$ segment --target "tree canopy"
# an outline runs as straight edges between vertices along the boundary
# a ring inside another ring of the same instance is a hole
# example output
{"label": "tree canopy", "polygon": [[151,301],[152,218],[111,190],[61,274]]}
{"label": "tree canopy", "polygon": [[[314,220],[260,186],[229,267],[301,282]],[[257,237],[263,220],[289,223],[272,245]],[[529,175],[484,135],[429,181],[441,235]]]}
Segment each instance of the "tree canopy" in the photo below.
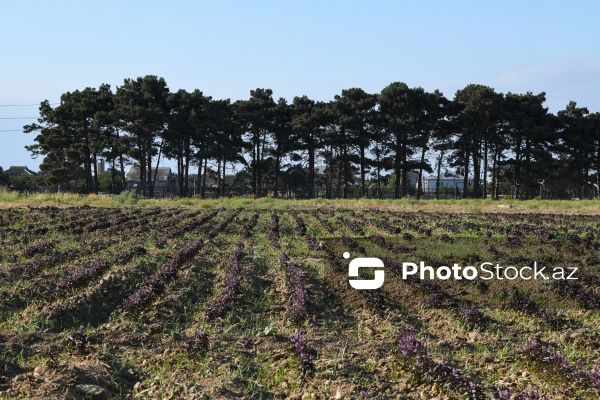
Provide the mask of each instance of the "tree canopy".
{"label": "tree canopy", "polygon": [[[250,91],[249,99],[234,101],[213,99],[197,89],[190,92],[183,89],[172,92],[163,78],[150,75],[126,80],[114,90],[108,85],[65,93],[55,108],[46,100],[40,103],[38,122],[24,127],[26,133],[37,132],[33,144],[26,147],[34,157],[42,156],[41,177],[47,185],[60,185],[73,190],[77,181],[86,193],[109,190],[116,193],[126,187],[125,167],[132,164],[139,168],[142,194],[153,196],[157,168],[165,158],[177,161],[177,187],[181,196],[205,189],[208,176],[219,195],[235,187],[243,194],[280,196],[291,191],[302,197],[380,194],[383,187],[391,184],[394,198],[424,195],[425,189],[439,197],[443,177],[451,175],[460,180],[460,189],[464,197],[497,197],[510,187],[513,196],[526,199],[536,196],[538,185],[553,189],[557,197],[578,197],[585,193],[597,196],[600,183],[600,116],[572,102],[554,116],[544,107],[545,93],[502,94],[487,86],[471,84],[457,91],[453,99],[448,99],[440,91],[428,92],[420,87],[411,88],[405,82],[392,82],[379,93],[368,93],[360,88],[347,88],[328,102],[316,101],[305,96],[275,100],[271,88],[257,88]],[[423,188],[425,172],[436,176],[436,185]],[[98,170],[99,159],[107,161],[110,168],[104,173]],[[196,187],[191,188],[190,167],[197,171]],[[232,181],[225,172],[235,166],[238,175]]]}

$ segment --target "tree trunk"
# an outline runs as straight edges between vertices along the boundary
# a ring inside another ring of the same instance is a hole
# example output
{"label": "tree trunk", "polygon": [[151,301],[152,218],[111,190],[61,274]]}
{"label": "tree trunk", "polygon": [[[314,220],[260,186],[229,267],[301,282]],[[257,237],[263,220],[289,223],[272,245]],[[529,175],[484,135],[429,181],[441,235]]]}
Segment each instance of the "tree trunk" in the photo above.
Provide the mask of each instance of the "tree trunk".
{"label": "tree trunk", "polygon": [[309,173],[308,182],[309,186],[308,197],[312,199],[315,195],[314,191],[315,183],[315,153],[314,142],[311,140],[308,145],[309,159]]}
{"label": "tree trunk", "polygon": [[93,190],[95,194],[98,194],[99,189],[97,165],[97,154],[95,151],[93,154]]}
{"label": "tree trunk", "polygon": [[257,171],[258,167],[257,162],[258,137],[259,133],[255,130],[253,133],[252,148],[252,187],[254,198],[258,197],[257,188],[258,190],[257,179]]}
{"label": "tree trunk", "polygon": [[343,198],[345,199],[348,198],[348,183],[350,179],[350,171],[347,152],[347,147],[345,144],[344,149],[343,163],[344,167],[344,194]]}
{"label": "tree trunk", "polygon": [[140,182],[142,193],[143,196],[147,196],[147,184],[146,177],[147,179],[146,172],[147,172],[146,165],[146,159],[144,154],[142,151],[142,155],[140,157]]}
{"label": "tree trunk", "polygon": [[406,138],[404,134],[403,136],[402,149],[402,154],[401,152],[402,158],[401,157],[402,165],[402,197],[404,197],[408,196],[409,192],[408,191],[408,184],[407,180],[408,176],[407,159],[407,147]]}
{"label": "tree trunk", "polygon": [[221,192],[222,196],[226,196],[225,186],[226,184],[225,177],[226,179],[226,163],[227,159],[224,155],[223,160],[223,166],[221,184]]}
{"label": "tree trunk", "polygon": [[497,188],[498,190],[497,183],[497,156],[498,150],[496,150],[493,154],[492,176],[492,198],[494,199],[498,199],[497,194]]}
{"label": "tree trunk", "polygon": [[205,198],[206,177],[207,173],[207,158],[208,158],[207,156],[204,160],[204,172],[202,177],[202,181],[201,198]]}
{"label": "tree trunk", "polygon": [[128,187],[125,175],[124,163],[124,159],[122,154],[120,154],[119,157],[120,168],[121,174],[121,178],[123,186],[123,187],[128,188]]}
{"label": "tree trunk", "polygon": [[525,195],[525,199],[529,199],[532,197],[530,191],[530,172],[531,174],[530,165],[530,159],[531,161],[530,154],[531,150],[529,138],[526,138],[525,149],[525,172],[524,177]]}
{"label": "tree trunk", "polygon": [[220,157],[218,158],[217,159],[217,184],[215,190],[215,197],[219,197],[219,196],[221,193],[221,157]]}
{"label": "tree trunk", "polygon": [[115,160],[114,157],[111,161],[111,194],[116,194],[116,185],[115,166]]}
{"label": "tree trunk", "polygon": [[279,145],[278,145],[276,158],[275,173],[274,184],[273,197],[276,198],[278,197],[278,184],[280,169],[280,156],[281,150]]}
{"label": "tree trunk", "polygon": [[519,199],[519,189],[521,170],[521,138],[518,138],[517,143],[517,145],[515,153],[515,170],[514,181],[516,189],[515,190],[515,199]]}
{"label": "tree trunk", "polygon": [[376,170],[377,180],[377,194],[378,198],[381,198],[381,173],[380,175],[381,169],[381,157],[380,152],[381,151],[377,150],[377,166]]}
{"label": "tree trunk", "polygon": [[595,198],[598,198],[600,194],[600,146],[597,142],[596,152],[597,150],[596,167],[596,184],[594,194],[595,192]]}
{"label": "tree trunk", "polygon": [[444,152],[442,149],[439,156],[437,160],[437,170],[436,189],[436,199],[439,200],[439,194],[441,174],[441,169],[443,158]]}
{"label": "tree trunk", "polygon": [[394,171],[395,175],[394,188],[394,199],[400,199],[400,187],[401,161],[402,149],[401,138],[400,134],[396,134],[396,149]]}
{"label": "tree trunk", "polygon": [[259,197],[263,197],[263,172],[264,160],[264,156],[266,141],[266,132],[263,132],[261,145],[260,152],[258,174],[258,179]]}
{"label": "tree trunk", "polygon": [[339,154],[337,165],[338,167],[337,179],[338,177],[337,188],[337,192],[336,196],[338,199],[342,197],[342,192],[341,194],[342,189],[342,185],[343,167],[343,162],[341,159],[341,155],[342,153],[341,148]]}
{"label": "tree trunk", "polygon": [[361,178],[361,197],[365,197],[365,147],[362,143],[360,146],[360,158]]}
{"label": "tree trunk", "polygon": [[488,160],[488,142],[487,138],[485,139],[484,140],[484,151],[483,164],[484,162],[483,169],[484,173],[483,174],[483,193],[482,195],[483,199],[487,199],[487,182]]}
{"label": "tree trunk", "polygon": [[197,179],[195,180],[194,195],[198,195],[200,193],[202,174],[202,166],[203,160],[201,156],[197,159],[198,162]]}
{"label": "tree trunk", "polygon": [[164,140],[161,140],[161,143],[159,147],[159,151],[157,159],[156,166],[152,180],[151,190],[153,195],[155,186],[156,176],[157,178],[158,169],[160,161],[161,155],[162,155],[162,151]]}
{"label": "tree trunk", "polygon": [[473,163],[474,185],[474,189],[473,198],[479,198],[480,174],[481,171],[480,166],[481,162],[480,155],[480,146],[479,140],[476,140],[472,149],[473,155]]}
{"label": "tree trunk", "polygon": [[91,191],[91,174],[90,157],[89,153],[85,150],[84,168],[85,178],[86,194],[89,194]]}
{"label": "tree trunk", "polygon": [[182,150],[183,145],[181,140],[178,140],[177,162],[177,181],[178,187],[181,192],[183,191],[183,154]]}
{"label": "tree trunk", "polygon": [[153,199],[154,191],[152,173],[152,146],[151,142],[149,142],[146,149],[147,165],[147,175],[148,197]]}
{"label": "tree trunk", "polygon": [[327,199],[331,199],[333,196],[333,172],[334,168],[333,157],[333,151],[334,150],[330,149],[329,154],[329,158],[330,160],[328,170],[328,176],[326,182],[326,193]]}
{"label": "tree trunk", "polygon": [[468,192],[468,178],[469,170],[470,152],[467,147],[467,149],[465,149],[464,172],[463,185],[463,198],[467,198]]}
{"label": "tree trunk", "polygon": [[190,197],[189,190],[189,175],[190,153],[190,143],[189,138],[186,138],[186,142],[184,146],[184,186],[182,189],[180,186],[180,190],[184,190],[185,192],[184,196],[186,197]]}
{"label": "tree trunk", "polygon": [[417,200],[420,200],[422,192],[422,177],[423,167],[425,160],[426,145],[422,147],[421,157],[418,176],[417,189]]}

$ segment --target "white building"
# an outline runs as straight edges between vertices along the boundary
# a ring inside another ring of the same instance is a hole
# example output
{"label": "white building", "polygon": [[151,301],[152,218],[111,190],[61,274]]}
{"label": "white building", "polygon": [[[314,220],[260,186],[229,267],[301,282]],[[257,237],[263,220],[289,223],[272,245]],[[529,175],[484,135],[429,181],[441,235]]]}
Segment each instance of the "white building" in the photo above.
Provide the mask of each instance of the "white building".
{"label": "white building", "polygon": [[[454,188],[462,190],[464,185],[464,176],[455,174],[447,173],[443,173],[439,178],[439,184],[440,189],[445,188]],[[438,179],[437,175],[433,175],[431,176],[423,177],[422,180],[423,191],[428,192],[433,192],[436,190],[436,186]],[[474,180],[471,176],[468,179],[468,184],[469,186],[473,184]]]}
{"label": "white building", "polygon": [[[176,175],[172,173],[171,168],[169,167],[159,167],[158,169],[154,168],[152,170],[152,179],[156,175],[154,188],[155,190],[170,189],[175,189],[177,186],[177,182]],[[128,187],[131,188],[136,187],[140,187],[141,183],[140,174],[140,170],[136,167],[132,167],[127,174]]]}

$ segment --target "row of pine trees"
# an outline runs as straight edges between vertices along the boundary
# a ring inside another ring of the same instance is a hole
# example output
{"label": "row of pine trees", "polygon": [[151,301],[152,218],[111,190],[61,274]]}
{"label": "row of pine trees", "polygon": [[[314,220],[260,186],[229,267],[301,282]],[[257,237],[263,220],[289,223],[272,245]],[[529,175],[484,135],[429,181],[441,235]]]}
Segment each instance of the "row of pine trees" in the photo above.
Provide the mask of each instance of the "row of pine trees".
{"label": "row of pine trees", "polygon": [[[411,189],[407,175],[412,170],[418,172],[416,195],[422,196],[421,179],[425,172],[440,175],[444,168],[455,168],[464,175],[463,194],[475,197],[498,196],[500,185],[508,183],[515,186],[518,199],[534,197],[540,180],[547,182],[569,180],[575,188],[600,183],[600,115],[571,102],[555,115],[544,106],[545,93],[503,94],[483,85],[471,84],[458,91],[451,101],[438,91],[428,92],[419,87],[411,88],[401,82],[391,83],[379,93],[368,93],[358,87],[345,90],[328,102],[312,100],[306,96],[275,100],[271,89],[253,89],[248,100],[215,100],[198,90],[171,92],[164,79],[154,75],[126,80],[114,91],[107,85],[64,93],[55,108],[47,101],[41,102],[38,122],[24,127],[25,133],[36,132],[35,144],[26,147],[35,156],[44,156],[40,171],[48,184],[69,185],[78,179],[85,180],[85,190],[90,193],[99,191],[97,162],[102,158],[109,163],[114,187],[124,184],[126,165],[139,166],[142,187],[152,196],[156,178],[154,172],[164,158],[176,160],[178,185],[182,193],[190,193],[190,167],[197,168],[200,176],[211,168],[219,176],[220,190],[224,191],[225,173],[227,165],[242,166],[249,179],[248,188],[257,198],[270,190],[275,197],[295,183],[295,190],[310,198],[315,196],[316,167],[324,164],[327,194],[357,192],[365,194],[368,186],[381,188],[383,176],[392,176],[394,198],[405,197]],[[292,170],[304,179],[290,180]]]}

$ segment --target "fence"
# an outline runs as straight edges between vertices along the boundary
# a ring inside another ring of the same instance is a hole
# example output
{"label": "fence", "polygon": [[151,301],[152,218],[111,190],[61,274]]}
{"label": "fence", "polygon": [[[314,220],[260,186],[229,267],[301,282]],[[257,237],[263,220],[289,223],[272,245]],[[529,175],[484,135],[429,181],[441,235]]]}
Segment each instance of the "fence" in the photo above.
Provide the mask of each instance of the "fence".
{"label": "fence", "polygon": [[[525,200],[535,198],[540,198],[546,200],[573,200],[598,198],[598,191],[591,185],[578,187],[570,183],[566,184],[557,183],[552,185],[531,188],[528,199],[526,198],[523,189],[513,186],[499,188],[497,196],[500,199],[514,199]],[[168,187],[154,188],[153,198],[170,199],[181,197],[198,197],[207,198],[249,196],[253,196],[252,189],[235,187],[231,188],[226,187],[224,193],[220,193],[216,188],[208,186],[202,188],[191,188],[185,193],[174,187]],[[357,199],[361,198],[374,199],[395,199],[395,190],[387,187],[379,189],[370,187],[363,193],[359,186],[350,186],[345,188],[333,188],[328,190],[324,187],[315,187],[313,198],[342,199]],[[465,196],[461,187],[451,187],[445,186],[440,188],[439,192],[434,188],[423,190],[420,197],[425,200],[438,198],[444,200],[453,199],[474,198],[474,188],[470,187]],[[29,187],[18,190],[26,196],[39,193],[70,193],[65,188],[39,187]],[[308,198],[308,192],[297,192],[284,188],[277,193],[280,198],[291,198],[304,199]],[[137,197],[149,197],[147,192],[140,188],[132,189]],[[261,197],[273,197],[273,191],[264,189]],[[417,188],[410,186],[408,196],[415,198]],[[492,197],[492,190],[488,189],[487,198]],[[99,195],[108,194],[99,191]],[[480,193],[484,193],[481,188]]]}

